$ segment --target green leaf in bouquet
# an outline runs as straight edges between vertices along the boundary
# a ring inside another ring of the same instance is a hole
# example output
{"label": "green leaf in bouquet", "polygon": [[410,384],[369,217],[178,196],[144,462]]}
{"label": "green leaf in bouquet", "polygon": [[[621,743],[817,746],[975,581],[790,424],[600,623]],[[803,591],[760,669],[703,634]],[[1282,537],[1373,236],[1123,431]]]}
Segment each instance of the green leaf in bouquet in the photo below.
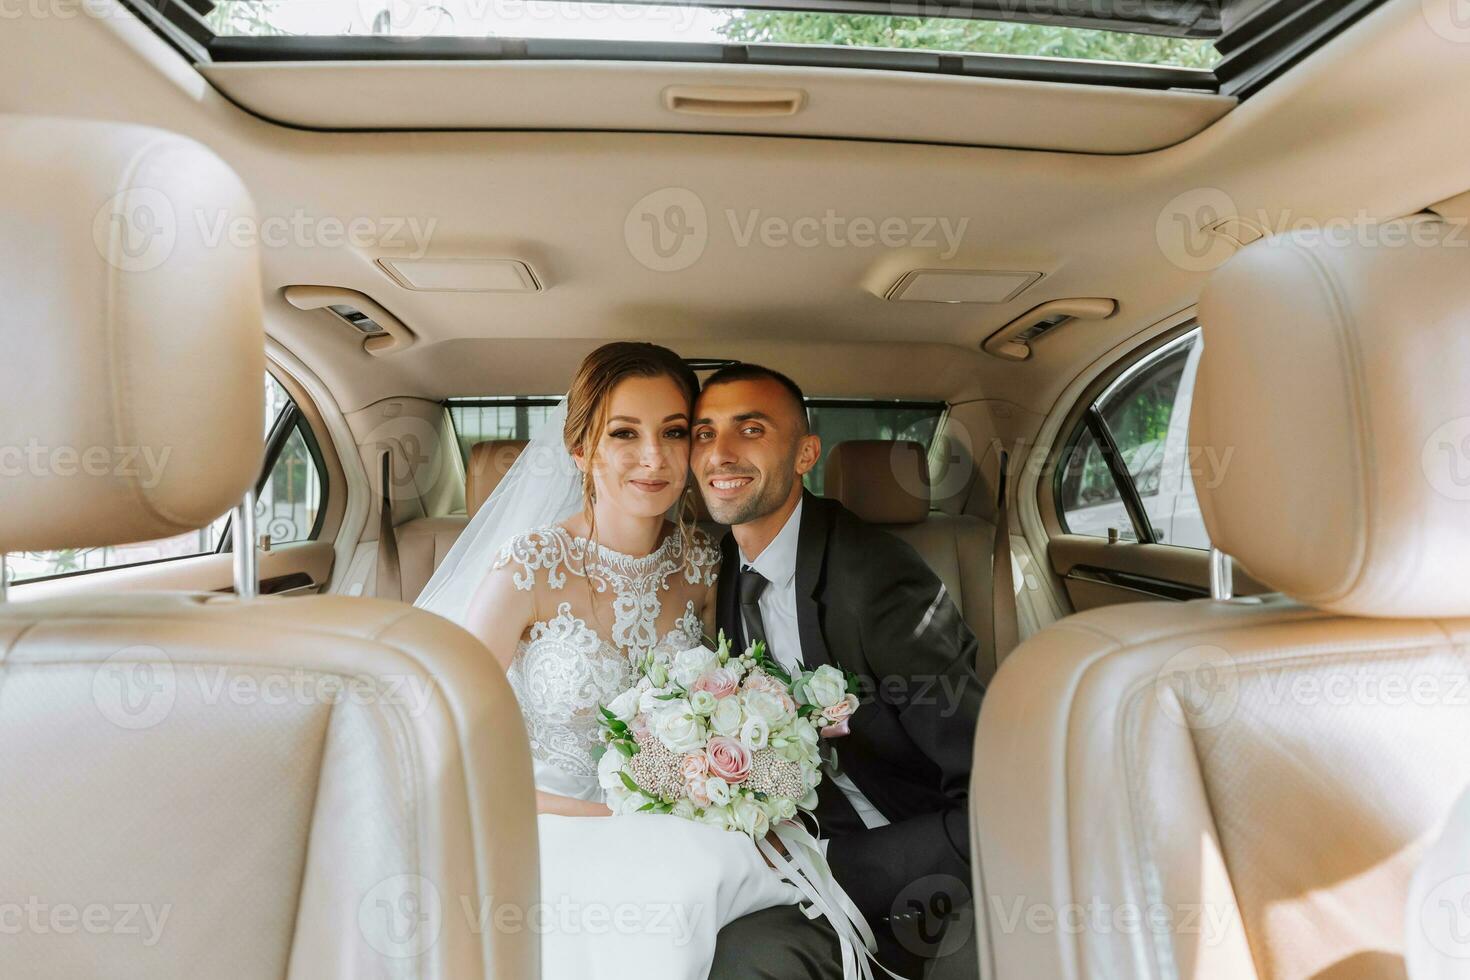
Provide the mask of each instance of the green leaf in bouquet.
{"label": "green leaf in bouquet", "polygon": [[642,788],[625,772],[620,771],[618,774],[625,787],[631,792],[636,793],[656,802],[657,798]]}
{"label": "green leaf in bouquet", "polygon": [[590,754],[594,762],[599,762],[605,754],[609,747],[605,745],[597,745],[592,748]]}

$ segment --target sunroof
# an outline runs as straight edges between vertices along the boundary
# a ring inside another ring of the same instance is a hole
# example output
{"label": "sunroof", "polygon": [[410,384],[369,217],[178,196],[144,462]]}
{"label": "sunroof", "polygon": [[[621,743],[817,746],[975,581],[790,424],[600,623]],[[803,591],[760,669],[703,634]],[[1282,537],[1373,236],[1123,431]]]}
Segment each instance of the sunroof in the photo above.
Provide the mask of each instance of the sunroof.
{"label": "sunroof", "polygon": [[201,62],[414,61],[637,61],[888,70],[975,77],[1219,93],[1246,99],[1386,0],[734,0],[576,0],[122,0],[189,59]]}
{"label": "sunroof", "polygon": [[965,18],[671,4],[583,2],[576,0],[221,0],[203,18],[211,30],[219,37],[511,38],[706,44],[766,44],[923,51],[1091,61],[1209,70],[1220,60],[1211,40],[1056,25]]}

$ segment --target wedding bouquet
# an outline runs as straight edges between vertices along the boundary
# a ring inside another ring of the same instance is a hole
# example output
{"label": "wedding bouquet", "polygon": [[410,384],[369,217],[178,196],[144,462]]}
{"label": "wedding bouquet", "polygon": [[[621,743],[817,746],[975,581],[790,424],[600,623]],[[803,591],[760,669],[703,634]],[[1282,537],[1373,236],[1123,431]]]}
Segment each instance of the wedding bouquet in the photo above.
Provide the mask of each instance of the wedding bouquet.
{"label": "wedding bouquet", "polygon": [[762,642],[753,643],[743,654],[734,656],[722,631],[715,650],[700,646],[675,653],[647,654],[639,664],[636,684],[599,708],[604,743],[599,760],[599,782],[614,813],[648,812],[665,813],[748,834],[759,842],[772,826],[816,808],[816,788],[822,778],[820,740],[848,734],[849,719],[858,706],[855,678],[827,664],[792,678],[771,659]]}

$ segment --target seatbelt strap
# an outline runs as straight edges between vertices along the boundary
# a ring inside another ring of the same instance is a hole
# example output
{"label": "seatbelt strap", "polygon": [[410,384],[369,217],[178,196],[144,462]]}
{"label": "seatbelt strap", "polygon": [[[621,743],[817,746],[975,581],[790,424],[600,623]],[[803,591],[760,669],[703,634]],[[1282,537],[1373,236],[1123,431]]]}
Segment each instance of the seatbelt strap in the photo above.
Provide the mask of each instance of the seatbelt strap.
{"label": "seatbelt strap", "polygon": [[1009,455],[1005,450],[1000,450],[997,501],[992,566],[993,609],[992,613],[993,635],[993,650],[996,668],[1019,643],[1019,634],[1012,562],[1007,492]]}
{"label": "seatbelt strap", "polygon": [[392,511],[392,503],[390,490],[392,470],[391,450],[385,448],[380,457],[380,522],[377,555],[375,595],[379,598],[403,601],[400,564]]}

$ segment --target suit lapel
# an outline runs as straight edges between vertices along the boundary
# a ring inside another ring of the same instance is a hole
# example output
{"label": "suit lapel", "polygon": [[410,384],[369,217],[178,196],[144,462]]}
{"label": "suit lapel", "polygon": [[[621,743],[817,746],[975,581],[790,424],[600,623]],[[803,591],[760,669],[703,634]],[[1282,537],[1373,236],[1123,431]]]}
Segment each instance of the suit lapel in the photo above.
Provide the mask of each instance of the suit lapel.
{"label": "suit lapel", "polygon": [[795,586],[798,627],[804,663],[809,670],[823,664],[833,663],[820,628],[819,605],[816,594],[821,582],[830,525],[830,514],[825,502],[804,490],[801,523],[799,530]]}

